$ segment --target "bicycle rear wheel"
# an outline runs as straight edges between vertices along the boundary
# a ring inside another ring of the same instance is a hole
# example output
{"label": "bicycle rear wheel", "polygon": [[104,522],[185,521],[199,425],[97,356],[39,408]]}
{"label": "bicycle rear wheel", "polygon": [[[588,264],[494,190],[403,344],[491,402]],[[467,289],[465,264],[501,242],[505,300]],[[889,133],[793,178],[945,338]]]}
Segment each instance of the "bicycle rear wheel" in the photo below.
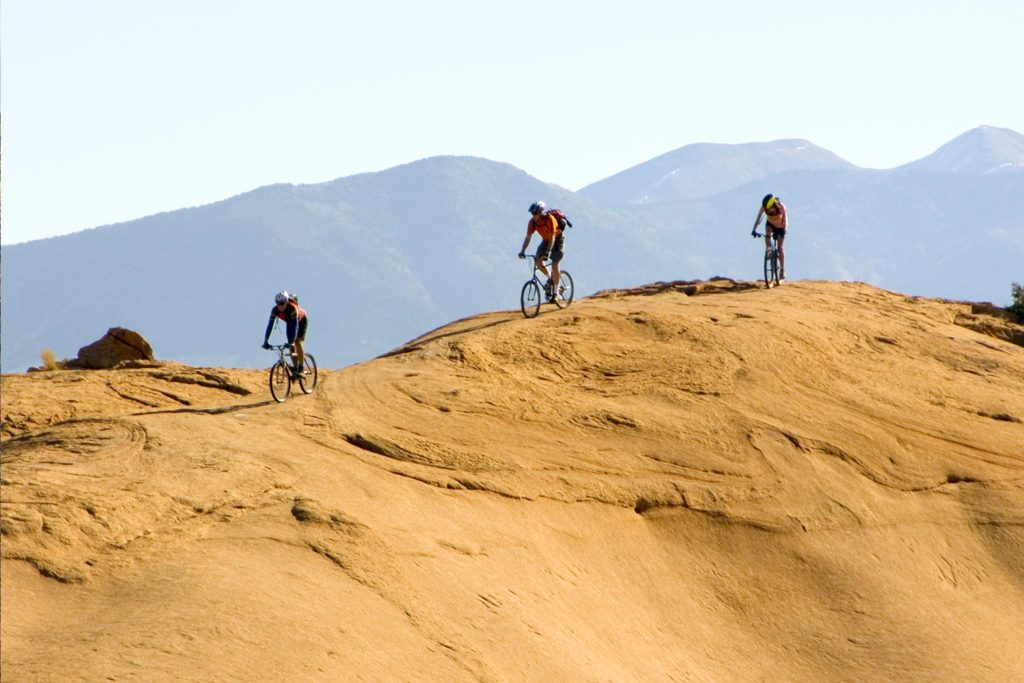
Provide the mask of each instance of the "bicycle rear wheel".
{"label": "bicycle rear wheel", "polygon": [[279,360],[271,367],[269,381],[271,393],[275,401],[280,402],[284,402],[290,395],[292,379],[291,378],[291,369],[283,362]]}
{"label": "bicycle rear wheel", "polygon": [[314,391],[317,383],[317,367],[315,359],[311,354],[306,353],[304,356],[304,364],[305,374],[299,378],[298,382],[303,393],[310,394]]}
{"label": "bicycle rear wheel", "polygon": [[571,275],[566,271],[560,271],[559,288],[560,297],[556,297],[554,302],[558,308],[564,308],[570,305],[574,296],[574,284]]}
{"label": "bicycle rear wheel", "polygon": [[533,318],[538,314],[542,300],[542,289],[536,279],[532,279],[524,284],[521,294],[521,306],[523,314],[527,318]]}

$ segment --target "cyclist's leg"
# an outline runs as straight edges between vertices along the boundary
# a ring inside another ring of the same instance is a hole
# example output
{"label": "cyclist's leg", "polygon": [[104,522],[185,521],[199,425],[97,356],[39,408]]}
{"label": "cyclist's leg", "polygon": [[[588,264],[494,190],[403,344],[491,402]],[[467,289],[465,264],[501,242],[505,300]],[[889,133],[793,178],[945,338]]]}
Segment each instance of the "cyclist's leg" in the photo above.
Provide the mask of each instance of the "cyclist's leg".
{"label": "cyclist's leg", "polygon": [[308,325],[308,315],[298,322],[298,331],[295,339],[296,359],[296,367],[301,370],[305,367],[304,364],[305,359],[304,354],[304,342]]}
{"label": "cyclist's leg", "polygon": [[297,365],[296,354],[298,351],[296,347],[298,324],[298,320],[286,320],[286,340],[290,348],[290,361],[294,364],[291,369],[292,371]]}
{"label": "cyclist's leg", "polygon": [[286,341],[289,346],[293,345],[297,335],[297,329],[298,327],[297,320],[286,320]]}
{"label": "cyclist's leg", "polygon": [[545,277],[550,278],[551,276],[547,268],[544,264],[544,260],[547,256],[551,248],[551,242],[546,240],[541,242],[538,248],[535,263],[538,270],[542,272]]}
{"label": "cyclist's leg", "polygon": [[559,235],[555,240],[551,250],[552,272],[551,281],[552,279],[552,293],[557,295],[560,278],[560,262],[564,255],[564,235]]}
{"label": "cyclist's leg", "polygon": [[778,234],[777,241],[777,245],[779,257],[780,279],[785,279],[785,255],[783,246],[785,238],[785,231],[781,230]]}

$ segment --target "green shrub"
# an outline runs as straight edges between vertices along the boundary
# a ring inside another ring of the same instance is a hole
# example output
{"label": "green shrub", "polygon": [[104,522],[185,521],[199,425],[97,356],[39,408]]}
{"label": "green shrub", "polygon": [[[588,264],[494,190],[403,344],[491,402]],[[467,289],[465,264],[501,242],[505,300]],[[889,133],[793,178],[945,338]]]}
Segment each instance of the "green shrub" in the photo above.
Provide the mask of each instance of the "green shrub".
{"label": "green shrub", "polygon": [[1011,305],[1007,307],[1007,310],[1015,314],[1018,323],[1024,324],[1024,287],[1015,282],[1011,284],[1011,291],[1012,301]]}

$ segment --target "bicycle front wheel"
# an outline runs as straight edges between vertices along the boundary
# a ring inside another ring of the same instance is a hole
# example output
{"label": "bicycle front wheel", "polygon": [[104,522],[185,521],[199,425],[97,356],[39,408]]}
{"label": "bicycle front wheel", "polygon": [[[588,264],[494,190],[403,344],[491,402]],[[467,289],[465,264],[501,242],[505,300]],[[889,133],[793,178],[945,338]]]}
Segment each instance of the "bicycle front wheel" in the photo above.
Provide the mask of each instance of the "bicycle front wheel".
{"label": "bicycle front wheel", "polygon": [[283,361],[277,361],[271,369],[269,381],[271,393],[275,401],[280,402],[284,402],[290,394],[292,381],[290,368]]}
{"label": "bicycle front wheel", "polygon": [[764,279],[766,287],[770,289],[773,285],[777,283],[777,254],[774,249],[766,250],[764,262]]}
{"label": "bicycle front wheel", "polygon": [[527,318],[534,318],[539,312],[542,300],[542,291],[540,286],[536,279],[532,279],[524,284],[521,294],[521,306],[523,314]]}
{"label": "bicycle front wheel", "polygon": [[558,288],[560,296],[555,298],[555,303],[558,308],[565,308],[572,302],[574,295],[574,284],[571,275],[565,271],[561,271]]}
{"label": "bicycle front wheel", "polygon": [[311,394],[315,389],[317,382],[317,367],[315,359],[311,354],[306,353],[304,356],[304,374],[298,380],[301,390],[306,394]]}

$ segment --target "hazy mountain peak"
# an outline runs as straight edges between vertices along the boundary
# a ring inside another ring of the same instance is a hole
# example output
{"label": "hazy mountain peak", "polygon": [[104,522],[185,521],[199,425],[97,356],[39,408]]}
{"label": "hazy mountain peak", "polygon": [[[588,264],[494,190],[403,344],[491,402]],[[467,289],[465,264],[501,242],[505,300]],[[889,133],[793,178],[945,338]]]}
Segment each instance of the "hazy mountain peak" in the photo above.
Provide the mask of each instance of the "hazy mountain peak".
{"label": "hazy mountain peak", "polygon": [[581,189],[579,194],[623,204],[650,204],[706,196],[735,188],[757,179],[789,171],[855,168],[852,164],[804,139],[781,139],[776,141],[740,144],[696,143],[674,150]]}
{"label": "hazy mountain peak", "polygon": [[938,172],[973,173],[992,173],[1018,171],[1024,171],[1024,136],[1010,129],[987,126],[979,126],[960,135],[944,145],[930,155],[906,165],[905,168]]}
{"label": "hazy mountain peak", "polygon": [[[37,362],[46,348],[65,359],[115,325],[144,333],[159,357],[193,364],[260,367],[268,356],[248,335],[263,332],[273,291],[297,290],[315,322],[309,343],[319,359],[331,368],[368,359],[424,329],[483,310],[516,305],[528,264],[515,258],[526,232],[527,206],[539,198],[566,211],[574,221],[567,261],[580,293],[669,277],[755,276],[760,269],[756,245],[747,235],[760,197],[769,190],[785,197],[793,213],[790,276],[864,281],[909,293],[1006,303],[1010,283],[1019,279],[1024,252],[1020,219],[1024,212],[1020,173],[889,172],[863,170],[800,138],[742,145],[694,144],[663,155],[577,193],[544,182],[511,165],[470,156],[433,156],[384,170],[309,185],[273,184],[217,202],[29,243],[4,246],[3,369],[20,371]],[[976,154],[990,150],[999,163],[1012,163],[1019,133],[982,127],[954,141]],[[199,335],[179,322],[193,317],[196,300],[218,311],[218,326]],[[965,246],[955,255],[959,277],[921,263],[948,263],[948,235],[959,234]],[[99,309],[114,311],[111,318],[96,316]],[[959,201],[943,203],[953,193]]]}

